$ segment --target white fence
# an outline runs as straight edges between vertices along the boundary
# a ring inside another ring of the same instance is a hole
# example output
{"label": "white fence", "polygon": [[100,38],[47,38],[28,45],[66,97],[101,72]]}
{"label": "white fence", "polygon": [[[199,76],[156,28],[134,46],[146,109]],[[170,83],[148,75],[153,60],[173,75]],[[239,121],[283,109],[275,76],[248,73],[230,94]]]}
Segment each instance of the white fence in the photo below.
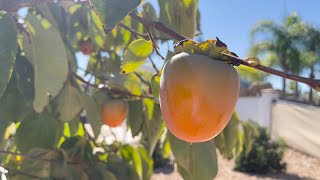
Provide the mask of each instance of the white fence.
{"label": "white fence", "polygon": [[243,121],[247,121],[248,119],[252,119],[252,120],[269,129],[270,129],[271,122],[272,102],[277,99],[278,99],[278,93],[272,90],[266,90],[262,91],[262,95],[259,97],[241,97],[239,98],[236,106],[236,110],[239,114],[240,119]]}
{"label": "white fence", "polygon": [[[270,130],[272,137],[277,138],[281,138],[286,141],[287,145],[301,151],[320,158],[320,108],[318,108],[311,106],[277,100],[278,96],[275,92],[269,91],[264,91],[260,97],[240,97],[236,106],[236,110],[239,114],[240,119],[244,121],[251,119]],[[273,103],[275,99],[277,101]]]}

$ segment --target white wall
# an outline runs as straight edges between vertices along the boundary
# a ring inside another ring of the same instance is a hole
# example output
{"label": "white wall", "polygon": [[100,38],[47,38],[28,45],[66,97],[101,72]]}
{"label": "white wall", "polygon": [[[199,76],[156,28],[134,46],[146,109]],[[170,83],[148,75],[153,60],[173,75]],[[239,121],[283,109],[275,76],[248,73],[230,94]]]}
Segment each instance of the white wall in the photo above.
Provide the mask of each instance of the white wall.
{"label": "white wall", "polygon": [[262,93],[263,94],[259,97],[240,97],[238,100],[236,107],[236,111],[238,112],[239,116],[242,121],[246,121],[249,119],[251,119],[261,125],[270,129],[271,122],[272,118],[271,116],[272,104],[273,100],[278,98],[278,93],[272,90],[263,90]]}

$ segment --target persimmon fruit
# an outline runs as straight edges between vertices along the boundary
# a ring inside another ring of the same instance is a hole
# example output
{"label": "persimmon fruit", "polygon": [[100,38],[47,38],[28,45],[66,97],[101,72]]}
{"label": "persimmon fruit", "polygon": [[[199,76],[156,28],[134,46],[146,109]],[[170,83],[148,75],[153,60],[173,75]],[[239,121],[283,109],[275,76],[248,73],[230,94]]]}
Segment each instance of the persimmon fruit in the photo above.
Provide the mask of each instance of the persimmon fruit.
{"label": "persimmon fruit", "polygon": [[215,60],[203,55],[183,53],[173,56],[165,65],[160,80],[160,105],[163,117],[167,127],[171,133],[180,139],[191,143],[208,141],[218,135],[227,125],[233,113],[239,93],[239,77],[237,72],[233,66],[222,61]]}
{"label": "persimmon fruit", "polygon": [[117,127],[121,125],[124,122],[128,115],[128,104],[126,101],[118,99],[111,99],[113,100],[108,100],[104,103],[103,103],[101,111],[102,117],[103,123],[111,127]]}
{"label": "persimmon fruit", "polygon": [[90,55],[93,50],[93,45],[91,41],[92,40],[88,40],[80,43],[80,50],[82,53],[86,55]]}

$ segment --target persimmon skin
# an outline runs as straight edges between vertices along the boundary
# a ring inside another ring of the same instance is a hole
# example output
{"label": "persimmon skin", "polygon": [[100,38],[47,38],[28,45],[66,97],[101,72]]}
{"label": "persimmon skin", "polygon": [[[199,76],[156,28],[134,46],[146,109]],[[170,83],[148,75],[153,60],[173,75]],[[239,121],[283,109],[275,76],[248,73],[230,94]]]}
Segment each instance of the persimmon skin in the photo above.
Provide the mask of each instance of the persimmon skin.
{"label": "persimmon skin", "polygon": [[206,56],[195,54],[181,53],[174,56],[165,64],[160,80],[160,105],[163,117],[167,127],[171,133],[180,139],[191,143],[208,141],[218,135],[227,125],[233,113],[239,93],[239,77],[237,71],[230,65],[224,62],[211,59]]}
{"label": "persimmon skin", "polygon": [[128,103],[125,101],[117,99],[113,99],[115,100],[109,100],[105,102],[102,106],[101,112],[103,123],[111,127],[117,127],[121,125],[124,122],[128,115]]}

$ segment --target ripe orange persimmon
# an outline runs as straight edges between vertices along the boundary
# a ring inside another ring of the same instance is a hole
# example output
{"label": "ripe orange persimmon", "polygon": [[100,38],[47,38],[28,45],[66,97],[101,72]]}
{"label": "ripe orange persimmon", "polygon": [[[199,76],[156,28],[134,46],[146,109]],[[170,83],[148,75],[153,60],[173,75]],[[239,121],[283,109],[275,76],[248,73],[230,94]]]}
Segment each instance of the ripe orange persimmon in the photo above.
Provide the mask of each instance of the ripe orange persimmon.
{"label": "ripe orange persimmon", "polygon": [[167,127],[171,133],[180,139],[189,142],[202,142],[207,141],[215,137],[225,128],[231,117],[235,107],[239,92],[239,77],[237,71],[230,65],[224,62],[212,59],[206,56],[195,54],[181,53],[174,56],[165,64],[160,80],[160,104],[162,113]]}
{"label": "ripe orange persimmon", "polygon": [[114,100],[109,100],[105,102],[102,106],[101,115],[102,113],[102,119],[104,123],[105,124],[111,127],[117,127],[121,125],[127,117],[128,113],[128,104],[126,101],[118,99],[112,99]]}
{"label": "ripe orange persimmon", "polygon": [[88,55],[90,55],[93,50],[93,45],[90,39],[86,41],[80,43],[80,50],[83,54]]}

